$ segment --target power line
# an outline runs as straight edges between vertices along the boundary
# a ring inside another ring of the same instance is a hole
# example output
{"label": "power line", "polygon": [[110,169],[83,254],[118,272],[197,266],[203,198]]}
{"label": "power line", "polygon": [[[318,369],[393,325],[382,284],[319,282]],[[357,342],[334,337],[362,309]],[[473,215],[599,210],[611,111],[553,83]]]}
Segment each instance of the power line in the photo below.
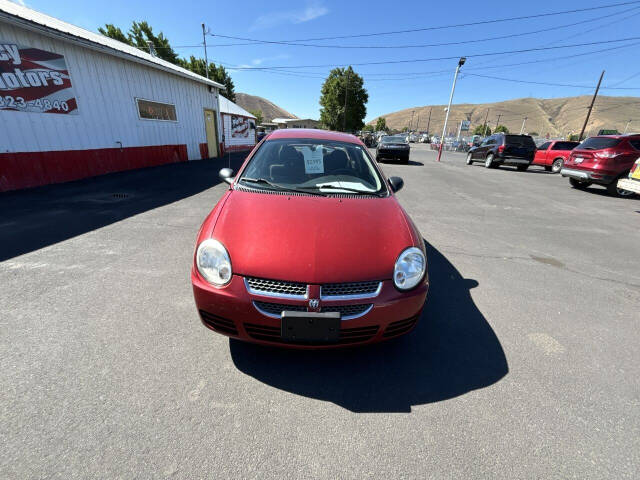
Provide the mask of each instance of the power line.
{"label": "power line", "polygon": [[[593,89],[595,87],[592,85],[581,85],[569,84],[555,83],[532,81],[499,77],[480,74],[469,73],[465,73],[464,76],[471,76],[506,81],[517,83],[534,84],[538,85],[551,86],[569,87],[589,89]],[[640,87],[601,87],[601,89],[620,90],[640,90]]]}
{"label": "power line", "polygon": [[[295,66],[281,66],[259,67],[238,67],[237,70],[254,70],[277,69],[308,68],[319,68],[324,67],[326,68],[348,66],[346,65],[355,66],[372,65],[395,64],[425,62],[456,59],[460,58],[460,55],[429,58],[427,59],[392,60],[373,62],[364,62],[340,64],[301,65]],[[498,52],[490,52],[475,54],[466,54],[465,57],[469,58],[482,57],[515,53],[524,53],[536,51],[542,51],[593,45],[616,43],[634,40],[640,40],[640,36],[635,37],[630,37],[612,40],[604,40],[593,42],[586,42],[582,43],[543,47],[539,47]]]}
{"label": "power line", "polygon": [[391,45],[330,45],[299,43],[291,41],[266,40],[215,34],[210,35],[216,37],[247,41],[244,43],[212,44],[216,47],[222,47],[248,45],[263,44],[271,44],[291,46],[321,48],[344,49],[398,49],[421,48],[458,45],[472,43],[506,39],[536,34],[584,24],[601,20],[605,18],[622,14],[638,9],[640,7],[635,6],[632,8],[619,12],[571,23],[530,31],[477,39],[425,44]]}
{"label": "power line", "polygon": [[[613,8],[620,6],[631,5],[640,3],[640,0],[631,1],[593,7],[551,12],[522,16],[504,18],[449,25],[437,26],[403,30],[358,34],[345,35],[326,37],[317,37],[301,39],[285,40],[282,41],[297,42],[354,38],[389,35],[437,30],[490,24],[504,22],[554,16]],[[239,39],[243,39],[238,37],[225,36],[217,34],[215,35],[222,38]]]}

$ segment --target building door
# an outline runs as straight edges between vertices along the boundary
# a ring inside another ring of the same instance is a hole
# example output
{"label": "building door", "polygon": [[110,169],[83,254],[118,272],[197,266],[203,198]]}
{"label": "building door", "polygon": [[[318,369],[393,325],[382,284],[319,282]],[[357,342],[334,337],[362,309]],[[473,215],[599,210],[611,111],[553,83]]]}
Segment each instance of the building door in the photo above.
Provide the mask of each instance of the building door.
{"label": "building door", "polygon": [[217,125],[216,112],[213,110],[204,109],[205,124],[206,134],[208,149],[208,154],[210,158],[218,156],[218,146]]}

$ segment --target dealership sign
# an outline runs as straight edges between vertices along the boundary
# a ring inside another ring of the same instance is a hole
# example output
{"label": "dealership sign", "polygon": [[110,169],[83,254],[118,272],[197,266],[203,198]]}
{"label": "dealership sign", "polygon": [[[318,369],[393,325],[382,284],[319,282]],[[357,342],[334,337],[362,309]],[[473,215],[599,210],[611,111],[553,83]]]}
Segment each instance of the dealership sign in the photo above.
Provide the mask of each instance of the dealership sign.
{"label": "dealership sign", "polygon": [[64,56],[54,53],[29,47],[17,45],[13,43],[0,40],[0,110],[7,110],[42,113],[77,114],[77,105],[70,78]]}

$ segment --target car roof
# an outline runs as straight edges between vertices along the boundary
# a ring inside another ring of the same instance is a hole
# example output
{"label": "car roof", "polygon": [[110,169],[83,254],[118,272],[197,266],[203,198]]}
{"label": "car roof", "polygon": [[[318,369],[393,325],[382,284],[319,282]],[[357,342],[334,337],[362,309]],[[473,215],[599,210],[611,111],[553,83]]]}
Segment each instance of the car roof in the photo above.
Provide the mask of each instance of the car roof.
{"label": "car roof", "polygon": [[361,144],[361,141],[354,135],[331,131],[315,129],[306,129],[288,128],[286,129],[279,129],[274,131],[268,136],[268,140],[281,139],[285,139],[289,138],[294,139],[313,139],[337,141],[352,143],[357,144]]}

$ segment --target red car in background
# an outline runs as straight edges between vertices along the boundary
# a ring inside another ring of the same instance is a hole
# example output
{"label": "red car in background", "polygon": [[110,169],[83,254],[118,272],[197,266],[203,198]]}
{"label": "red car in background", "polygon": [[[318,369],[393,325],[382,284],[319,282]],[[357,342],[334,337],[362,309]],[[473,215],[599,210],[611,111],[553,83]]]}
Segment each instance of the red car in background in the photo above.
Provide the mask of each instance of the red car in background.
{"label": "red car in background", "polygon": [[593,184],[605,186],[609,194],[616,196],[631,196],[635,193],[618,187],[618,180],[627,177],[634,163],[640,156],[640,133],[631,135],[619,135],[597,136],[588,138],[573,150],[565,162],[561,172],[562,177],[569,177],[570,183],[574,188],[584,189]]}
{"label": "red car in background", "polygon": [[386,178],[362,142],[354,136],[320,130],[286,129],[274,131],[253,150],[235,177],[231,169],[221,169],[220,176],[230,186],[205,220],[198,235],[191,276],[195,301],[203,324],[213,331],[246,341],[297,348],[326,348],[378,342],[407,333],[416,325],[422,311],[428,290],[427,266],[423,238],[394,195],[404,184],[399,177]]}
{"label": "red car in background", "polygon": [[539,148],[538,146],[532,165],[544,166],[545,170],[557,173],[561,170],[565,160],[569,155],[572,149],[579,145],[579,142],[558,140],[555,140],[544,143]]}

